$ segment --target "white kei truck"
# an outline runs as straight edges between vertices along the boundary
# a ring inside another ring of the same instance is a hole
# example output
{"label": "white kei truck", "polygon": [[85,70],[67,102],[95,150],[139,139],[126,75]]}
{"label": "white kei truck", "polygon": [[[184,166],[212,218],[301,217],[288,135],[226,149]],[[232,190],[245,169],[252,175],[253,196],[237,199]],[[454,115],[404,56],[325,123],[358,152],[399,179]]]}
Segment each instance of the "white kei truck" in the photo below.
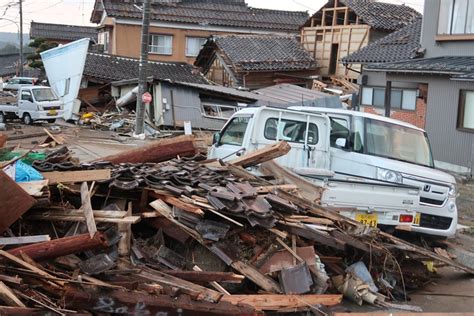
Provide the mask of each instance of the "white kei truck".
{"label": "white kei truck", "polygon": [[456,193],[454,177],[435,168],[427,135],[423,130],[406,123],[376,115],[355,111],[309,107],[296,107],[289,109],[266,107],[249,107],[236,112],[219,132],[215,134],[213,146],[209,150],[208,157],[230,160],[244,153],[251,152],[281,140],[287,141],[291,146],[290,153],[275,160],[281,165],[324,188],[321,204],[325,206],[338,207],[344,210],[341,214],[371,226],[389,227],[411,225],[410,230],[440,237],[450,237],[455,234],[457,223]]}
{"label": "white kei truck", "polygon": [[30,125],[35,121],[44,120],[50,123],[54,123],[56,119],[63,117],[63,103],[50,87],[42,86],[23,86],[18,89],[16,96],[0,95],[0,123],[4,123],[8,119],[18,118],[23,120],[24,124]]}

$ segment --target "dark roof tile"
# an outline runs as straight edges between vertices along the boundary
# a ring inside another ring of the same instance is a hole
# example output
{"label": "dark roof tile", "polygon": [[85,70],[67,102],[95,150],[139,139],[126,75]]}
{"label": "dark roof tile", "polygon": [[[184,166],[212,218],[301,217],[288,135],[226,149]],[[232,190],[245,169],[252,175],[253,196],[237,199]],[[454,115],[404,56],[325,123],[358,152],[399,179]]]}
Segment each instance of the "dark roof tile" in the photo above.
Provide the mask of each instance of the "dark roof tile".
{"label": "dark roof tile", "polygon": [[74,41],[83,38],[90,38],[96,44],[98,40],[98,33],[95,27],[80,26],[59,24],[44,23],[40,23],[32,21],[30,31],[30,38],[41,38],[55,40]]}
{"label": "dark roof tile", "polygon": [[[251,29],[261,29],[279,31],[297,32],[299,28],[308,18],[308,12],[294,12],[251,8],[243,1],[207,0],[181,0],[168,3],[153,3],[151,10],[151,19],[155,21],[182,23],[231,27]],[[132,2],[128,2],[120,0],[103,0],[104,8],[108,16],[113,17],[140,19],[142,18],[142,12],[140,8]],[[99,23],[101,10],[97,3],[91,18],[91,22]]]}
{"label": "dark roof tile", "polygon": [[341,59],[344,64],[360,63],[362,64],[371,63],[392,62],[412,59],[420,55],[419,51],[421,47],[420,41],[422,22],[422,18],[418,18],[415,22],[404,27],[398,31],[392,33],[364,47],[358,51]]}
{"label": "dark roof tile", "polygon": [[[139,68],[139,60],[137,59],[105,54],[91,53],[89,52],[86,59],[84,72],[84,76],[107,82],[138,78]],[[196,83],[208,83],[206,79],[191,65],[184,63],[161,62],[149,61],[148,66],[148,76],[152,76],[154,79]]]}
{"label": "dark roof tile", "polygon": [[200,54],[197,58],[196,65],[202,67],[206,60],[200,60],[205,56],[209,56],[207,50],[216,48],[221,52],[237,71],[274,71],[297,70],[305,70],[317,67],[316,63],[309,53],[302,47],[295,37],[288,36],[266,35],[225,35],[223,36],[214,36],[208,40]]}
{"label": "dark roof tile", "polygon": [[415,59],[407,61],[394,62],[390,63],[376,63],[367,65],[366,69],[370,71],[385,71],[389,72],[412,73],[450,74],[457,75],[474,72],[474,56],[443,56],[441,57],[425,58]]}

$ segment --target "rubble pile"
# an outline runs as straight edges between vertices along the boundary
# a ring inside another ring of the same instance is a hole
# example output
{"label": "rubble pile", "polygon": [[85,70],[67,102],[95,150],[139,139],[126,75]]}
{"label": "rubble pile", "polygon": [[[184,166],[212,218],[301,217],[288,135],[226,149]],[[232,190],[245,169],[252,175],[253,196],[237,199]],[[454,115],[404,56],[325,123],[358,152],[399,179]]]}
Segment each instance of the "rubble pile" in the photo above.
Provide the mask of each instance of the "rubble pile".
{"label": "rubble pile", "polygon": [[2,186],[0,211],[5,215],[0,226],[8,237],[0,238],[4,248],[0,252],[0,298],[3,303],[0,312],[31,313],[51,312],[62,314],[90,312],[95,313],[159,315],[256,315],[268,312],[324,312],[342,301],[342,295],[360,304],[364,301],[375,305],[404,308],[391,302],[406,300],[406,291],[425,282],[432,276],[425,263],[437,261],[473,273],[471,269],[460,265],[448,258],[353,221],[300,196],[298,187],[286,184],[276,184],[271,177],[257,177],[243,168],[274,158],[289,148],[283,142],[262,153],[254,153],[229,163],[209,161],[180,144],[182,152],[171,159],[155,159],[162,153],[168,153],[176,146],[171,139],[154,157],[127,153],[106,160],[80,164],[75,162],[72,153],[65,147],[50,153],[44,159],[33,162],[32,166],[44,176],[43,180],[17,183],[0,171],[0,182]]}

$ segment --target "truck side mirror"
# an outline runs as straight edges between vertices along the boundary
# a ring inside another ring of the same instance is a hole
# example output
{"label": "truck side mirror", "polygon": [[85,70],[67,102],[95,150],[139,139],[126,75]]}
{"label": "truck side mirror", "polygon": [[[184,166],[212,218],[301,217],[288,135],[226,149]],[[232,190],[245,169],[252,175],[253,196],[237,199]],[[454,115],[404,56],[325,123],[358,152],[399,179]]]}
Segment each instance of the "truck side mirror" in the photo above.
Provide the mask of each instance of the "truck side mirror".
{"label": "truck side mirror", "polygon": [[338,147],[342,149],[344,149],[346,147],[347,141],[345,138],[337,138],[335,144]]}
{"label": "truck side mirror", "polygon": [[221,136],[220,132],[217,132],[213,134],[213,139],[212,144],[217,146],[220,141]]}

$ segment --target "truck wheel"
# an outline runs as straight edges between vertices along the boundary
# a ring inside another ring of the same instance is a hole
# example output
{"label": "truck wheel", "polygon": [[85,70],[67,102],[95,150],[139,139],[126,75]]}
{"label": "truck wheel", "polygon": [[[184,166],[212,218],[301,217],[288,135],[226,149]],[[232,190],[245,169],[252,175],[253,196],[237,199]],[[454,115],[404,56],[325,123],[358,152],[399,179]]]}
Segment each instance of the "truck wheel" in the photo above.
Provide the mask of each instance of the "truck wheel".
{"label": "truck wheel", "polygon": [[0,123],[5,123],[6,119],[5,114],[2,112],[0,112]]}
{"label": "truck wheel", "polygon": [[31,125],[33,122],[31,118],[30,114],[26,113],[23,116],[23,120],[24,124],[29,125]]}
{"label": "truck wheel", "polygon": [[47,119],[47,122],[50,123],[55,123],[56,121],[56,119]]}

